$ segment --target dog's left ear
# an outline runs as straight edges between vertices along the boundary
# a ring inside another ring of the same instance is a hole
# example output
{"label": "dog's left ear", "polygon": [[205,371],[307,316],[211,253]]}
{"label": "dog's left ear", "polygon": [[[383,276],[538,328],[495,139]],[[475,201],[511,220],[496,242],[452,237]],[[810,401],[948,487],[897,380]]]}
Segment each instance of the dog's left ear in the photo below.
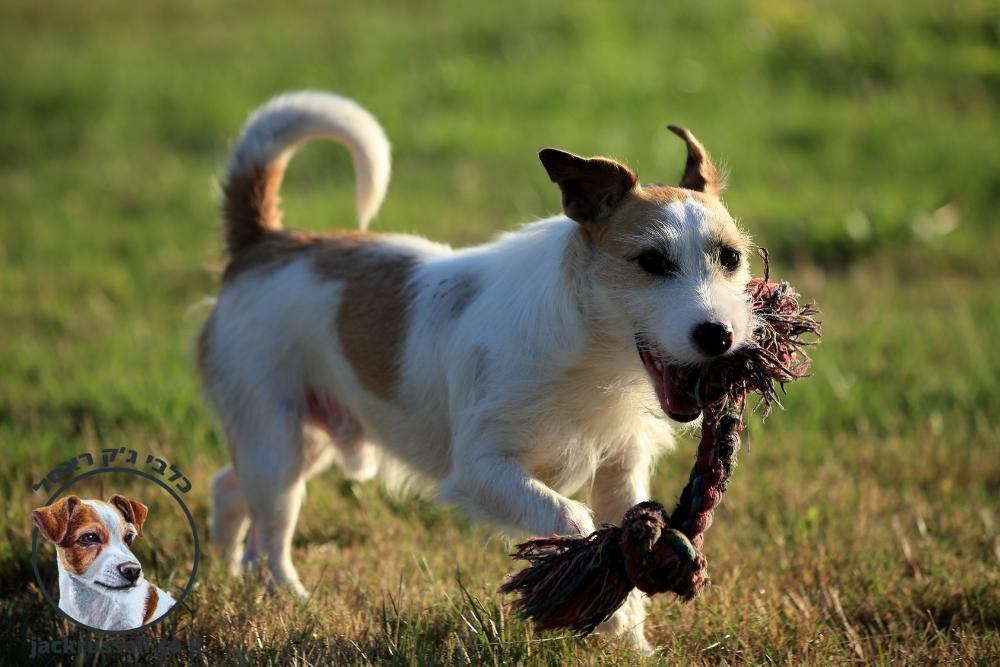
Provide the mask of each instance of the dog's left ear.
{"label": "dog's left ear", "polygon": [[143,504],[120,495],[113,495],[108,502],[122,512],[126,520],[135,525],[138,535],[142,536],[142,526],[148,514],[148,508]]}
{"label": "dog's left ear", "polygon": [[637,176],[629,167],[610,159],[601,157],[585,158],[553,148],[546,148],[539,152],[539,157],[551,180],[561,188],[564,212],[570,218],[582,224],[597,223],[608,217],[622,200],[637,185]]}
{"label": "dog's left ear", "polygon": [[38,527],[43,537],[49,541],[57,545],[62,542],[66,535],[72,515],[81,502],[80,498],[74,494],[60,499],[50,505],[35,509],[32,513],[32,523]]}
{"label": "dog's left ear", "polygon": [[717,198],[721,195],[725,185],[723,180],[705,148],[691,132],[685,128],[674,125],[667,125],[668,129],[685,141],[688,153],[684,171],[679,185],[683,188],[702,192]]}

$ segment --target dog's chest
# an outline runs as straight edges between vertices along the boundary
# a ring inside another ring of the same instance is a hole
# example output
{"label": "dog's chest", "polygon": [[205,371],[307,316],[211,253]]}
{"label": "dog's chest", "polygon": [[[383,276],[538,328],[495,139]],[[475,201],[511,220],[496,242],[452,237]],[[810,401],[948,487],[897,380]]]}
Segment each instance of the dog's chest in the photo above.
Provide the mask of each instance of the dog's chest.
{"label": "dog's chest", "polygon": [[610,394],[605,388],[595,387],[588,394],[569,396],[562,392],[562,401],[554,401],[539,412],[534,422],[531,435],[527,439],[528,446],[520,451],[521,464],[537,478],[561,493],[571,494],[589,485],[602,462],[620,454],[624,448],[634,446],[636,432],[640,427],[639,414],[627,389]]}
{"label": "dog's chest", "polygon": [[560,441],[542,442],[522,459],[522,464],[531,475],[556,491],[565,495],[570,495],[588,486],[593,480],[600,458],[600,450],[599,443],[589,439],[577,437]]}

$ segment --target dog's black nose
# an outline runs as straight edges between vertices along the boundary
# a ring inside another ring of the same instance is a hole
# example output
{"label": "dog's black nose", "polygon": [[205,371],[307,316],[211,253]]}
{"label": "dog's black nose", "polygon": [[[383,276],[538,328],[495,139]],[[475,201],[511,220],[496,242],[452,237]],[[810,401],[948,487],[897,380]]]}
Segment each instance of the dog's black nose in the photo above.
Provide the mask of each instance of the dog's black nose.
{"label": "dog's black nose", "polygon": [[128,581],[132,583],[136,582],[141,575],[141,566],[136,563],[125,563],[118,566],[119,573]]}
{"label": "dog's black nose", "polygon": [[692,332],[692,337],[698,348],[705,354],[709,356],[718,356],[729,350],[733,342],[733,331],[731,327],[717,322],[705,322],[696,326]]}

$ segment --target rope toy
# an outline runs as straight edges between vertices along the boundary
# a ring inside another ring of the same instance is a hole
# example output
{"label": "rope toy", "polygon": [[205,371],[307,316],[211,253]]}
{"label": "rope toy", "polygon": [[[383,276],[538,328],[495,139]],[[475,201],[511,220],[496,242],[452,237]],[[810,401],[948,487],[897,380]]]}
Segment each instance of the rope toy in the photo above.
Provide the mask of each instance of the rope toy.
{"label": "rope toy", "polygon": [[685,369],[677,379],[681,388],[704,410],[696,461],[674,511],[670,513],[656,501],[640,502],[625,513],[621,526],[605,525],[588,536],[555,536],[533,539],[518,545],[511,558],[529,562],[529,566],[516,574],[500,587],[500,592],[520,594],[513,604],[522,618],[532,620],[536,630],[567,628],[584,637],[609,618],[624,602],[634,587],[649,595],[669,591],[690,602],[709,584],[706,559],[702,553],[704,534],[712,522],[713,510],[720,504],[736,464],[747,394],[755,392],[761,396],[757,407],[765,419],[774,403],[780,405],[778,388],[806,376],[811,359],[803,348],[816,342],[801,339],[806,333],[820,337],[820,323],[813,318],[819,312],[813,303],[799,305],[797,294],[787,282],[769,283],[767,254],[762,248],[765,276],[751,280],[747,287],[755,325],[751,340],[736,352],[702,366]]}

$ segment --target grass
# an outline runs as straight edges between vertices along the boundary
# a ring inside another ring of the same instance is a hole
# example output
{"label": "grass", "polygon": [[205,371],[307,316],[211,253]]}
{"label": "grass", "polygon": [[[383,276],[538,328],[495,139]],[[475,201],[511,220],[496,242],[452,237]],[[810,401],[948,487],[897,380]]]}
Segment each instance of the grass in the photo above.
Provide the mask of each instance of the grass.
{"label": "grass", "polygon": [[[209,476],[228,457],[199,392],[191,358],[192,338],[205,311],[194,306],[214,292],[218,250],[214,178],[248,110],[280,90],[313,87],[343,91],[377,113],[394,143],[394,181],[377,226],[466,245],[556,209],[559,197],[533,156],[542,145],[618,156],[636,166],[645,180],[673,181],[682,165],[682,145],[662,128],[668,122],[687,124],[733,171],[726,204],[773,254],[772,270],[821,303],[826,327],[812,380],[792,389],[786,410],[753,427],[734,482],[706,542],[715,585],[692,606],[655,598],[649,627],[662,663],[996,662],[1000,657],[1000,427],[995,419],[1000,382],[998,275],[1000,188],[1000,24],[988,0],[812,3],[772,0],[621,7],[586,1],[560,7],[516,3],[380,2],[336,9],[318,1],[231,7],[222,2],[52,3],[4,2],[0,11],[0,310],[0,435],[3,532],[0,536],[0,634],[5,662],[21,663],[35,640],[75,632],[46,605],[31,576],[29,511],[46,500],[30,486],[63,457],[124,445],[179,463],[194,485],[187,502],[204,530]],[[313,484],[294,548],[303,578],[316,592],[306,604],[266,592],[257,580],[227,580],[211,557],[204,559],[195,592],[153,635],[204,638],[203,653],[185,656],[191,663],[448,663],[633,664],[640,659],[623,646],[531,632],[493,592],[510,568],[508,542],[427,501],[389,497],[375,485],[348,485],[334,471]],[[352,226],[352,176],[348,157],[331,146],[312,146],[295,159],[284,191],[289,224],[312,229]],[[682,486],[694,447],[690,438],[657,471],[653,495],[670,502]],[[189,563],[189,543],[155,563],[160,581],[176,581]],[[154,505],[152,536],[183,535],[183,517]]]}

